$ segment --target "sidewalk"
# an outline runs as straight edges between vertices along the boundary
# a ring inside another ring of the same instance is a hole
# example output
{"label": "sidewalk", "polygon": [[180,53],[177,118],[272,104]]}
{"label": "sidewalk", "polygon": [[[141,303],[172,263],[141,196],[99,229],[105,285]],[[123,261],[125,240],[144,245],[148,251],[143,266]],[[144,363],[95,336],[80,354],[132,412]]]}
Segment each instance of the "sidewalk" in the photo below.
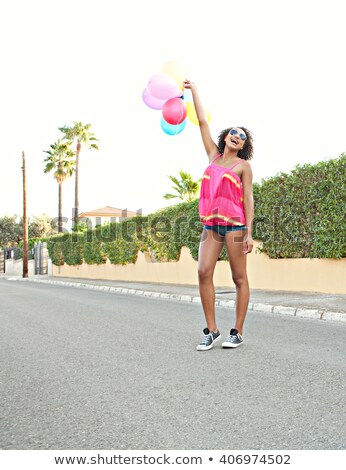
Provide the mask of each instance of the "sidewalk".
{"label": "sidewalk", "polygon": [[[346,322],[346,295],[336,294],[310,293],[260,290],[250,289],[250,301],[248,310],[284,314],[293,316],[325,320],[330,320]],[[54,277],[46,275],[37,275],[24,279],[19,276],[0,274],[0,280],[35,282],[46,283],[55,285],[102,290],[123,294],[147,296],[170,300],[200,303],[198,286],[187,286],[166,284],[146,283],[89,279]],[[221,307],[235,307],[236,292],[234,288],[227,289],[216,287],[216,304]]]}

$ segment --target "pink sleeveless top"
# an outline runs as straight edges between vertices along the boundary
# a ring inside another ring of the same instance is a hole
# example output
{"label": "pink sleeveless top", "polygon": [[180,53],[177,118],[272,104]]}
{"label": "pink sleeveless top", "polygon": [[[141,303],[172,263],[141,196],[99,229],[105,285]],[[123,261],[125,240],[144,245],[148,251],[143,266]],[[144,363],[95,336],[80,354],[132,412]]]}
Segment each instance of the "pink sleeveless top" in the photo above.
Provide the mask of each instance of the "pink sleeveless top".
{"label": "pink sleeveless top", "polygon": [[213,225],[236,225],[238,226],[246,224],[245,212],[243,202],[243,188],[241,178],[231,170],[242,161],[238,161],[229,169],[214,163],[216,159],[222,154],[218,154],[206,169],[203,176],[202,181],[199,203],[199,213],[202,224],[210,226]]}

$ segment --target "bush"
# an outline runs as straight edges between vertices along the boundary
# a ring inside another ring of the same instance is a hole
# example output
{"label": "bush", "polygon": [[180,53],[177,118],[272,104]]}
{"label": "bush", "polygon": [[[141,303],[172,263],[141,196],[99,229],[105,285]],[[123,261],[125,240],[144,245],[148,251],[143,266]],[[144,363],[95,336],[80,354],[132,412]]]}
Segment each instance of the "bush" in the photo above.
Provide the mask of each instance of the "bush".
{"label": "bush", "polygon": [[281,173],[274,177],[264,180],[259,184],[254,185],[255,214],[254,229],[254,238],[262,240],[263,244],[262,251],[266,253],[272,258],[340,258],[346,256],[346,246],[345,242],[346,224],[345,214],[346,202],[346,155],[342,154],[339,158],[313,164],[297,165],[290,174]]}

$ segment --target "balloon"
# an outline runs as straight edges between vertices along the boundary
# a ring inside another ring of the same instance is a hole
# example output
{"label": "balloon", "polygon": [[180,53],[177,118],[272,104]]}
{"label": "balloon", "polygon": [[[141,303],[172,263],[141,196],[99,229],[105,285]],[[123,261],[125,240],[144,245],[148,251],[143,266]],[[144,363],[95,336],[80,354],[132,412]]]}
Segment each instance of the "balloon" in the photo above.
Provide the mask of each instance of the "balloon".
{"label": "balloon", "polygon": [[160,100],[151,95],[147,89],[146,87],[143,91],[142,96],[144,103],[149,107],[156,110],[160,110],[162,109],[165,102],[165,100]]}
{"label": "balloon", "polygon": [[168,75],[162,73],[156,74],[151,76],[148,81],[147,88],[150,94],[156,98],[160,100],[167,100],[173,98],[182,96],[182,90],[178,86],[174,79]]}
{"label": "balloon", "polygon": [[183,98],[185,102],[193,102],[193,99],[192,94],[190,89],[185,89],[184,93]]}
{"label": "balloon", "polygon": [[180,98],[173,98],[166,101],[162,109],[162,115],[165,121],[173,125],[177,125],[181,123],[185,120],[187,112],[185,102]]}
{"label": "balloon", "polygon": [[[189,102],[186,103],[187,113],[187,117],[193,124],[198,125],[199,125],[199,123],[194,105],[193,103]],[[206,108],[205,110],[207,117],[208,122],[210,122],[211,118],[210,113]]]}
{"label": "balloon", "polygon": [[177,62],[173,61],[168,61],[163,67],[162,71],[166,74],[172,77],[176,82],[181,90],[185,90],[184,89],[183,83],[186,78],[186,74],[182,68]]}
{"label": "balloon", "polygon": [[186,125],[186,119],[181,123],[177,125],[173,125],[168,123],[163,119],[165,118],[161,118],[161,127],[164,132],[169,135],[176,135],[183,131]]}

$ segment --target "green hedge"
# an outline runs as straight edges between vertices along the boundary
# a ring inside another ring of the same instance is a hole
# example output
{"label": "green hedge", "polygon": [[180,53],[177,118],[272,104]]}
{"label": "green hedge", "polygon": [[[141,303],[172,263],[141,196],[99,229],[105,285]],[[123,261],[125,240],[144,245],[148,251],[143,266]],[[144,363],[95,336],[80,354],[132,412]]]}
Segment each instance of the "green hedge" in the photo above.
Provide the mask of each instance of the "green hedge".
{"label": "green hedge", "polygon": [[[317,164],[297,165],[290,174],[282,173],[254,184],[253,188],[255,205],[254,238],[262,241],[263,245],[261,251],[268,254],[271,258],[340,258],[346,256],[345,234],[346,230],[345,210],[346,206],[346,155],[342,154],[339,158],[321,162]],[[149,252],[154,262],[177,260],[183,246],[188,247],[197,261],[200,236],[202,227],[198,214],[198,199],[188,203],[181,203],[146,216],[140,216],[117,223],[108,224],[82,233],[67,233],[50,237],[47,241],[50,256],[54,265],[77,265],[83,262],[90,264],[101,264],[106,262],[107,258],[114,264],[132,263],[136,261],[138,251]],[[227,251],[223,250],[219,259],[227,259]]]}
{"label": "green hedge", "polygon": [[254,238],[262,240],[263,244],[262,251],[266,253],[272,258],[340,258],[346,256],[346,245],[345,241],[346,227],[346,155],[342,154],[339,158],[320,162],[316,164],[297,165],[290,174],[281,173],[275,176],[264,180],[259,184],[254,184],[255,215],[254,232]]}

